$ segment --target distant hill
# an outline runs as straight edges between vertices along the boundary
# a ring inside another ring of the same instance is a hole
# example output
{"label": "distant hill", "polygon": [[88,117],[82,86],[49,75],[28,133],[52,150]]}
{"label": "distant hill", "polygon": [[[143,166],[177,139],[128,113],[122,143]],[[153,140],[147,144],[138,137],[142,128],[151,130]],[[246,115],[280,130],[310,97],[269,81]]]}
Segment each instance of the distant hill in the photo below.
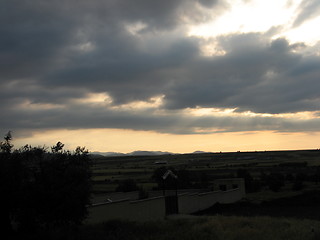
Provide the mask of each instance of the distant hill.
{"label": "distant hill", "polygon": [[117,152],[90,152],[90,155],[94,155],[107,156],[126,156],[126,154]]}
{"label": "distant hill", "polygon": [[159,155],[163,155],[174,154],[170,152],[154,151],[136,151],[132,152],[126,155],[137,156],[150,156]]}
{"label": "distant hill", "polygon": [[200,151],[196,151],[191,154],[198,154],[209,153],[213,153],[211,152]]}
{"label": "distant hill", "polygon": [[[89,154],[93,155],[104,156],[108,157],[125,156],[149,156],[168,155],[176,155],[177,153],[168,152],[158,151],[145,151],[137,150],[139,151],[134,151],[129,153],[111,152],[92,152]],[[194,151],[196,152],[188,153],[189,154],[198,154],[211,153],[213,152],[199,151]]]}
{"label": "distant hill", "polygon": [[150,156],[165,155],[174,154],[170,152],[154,151],[134,151],[130,153],[108,152],[92,152],[89,154],[93,155],[110,156]]}

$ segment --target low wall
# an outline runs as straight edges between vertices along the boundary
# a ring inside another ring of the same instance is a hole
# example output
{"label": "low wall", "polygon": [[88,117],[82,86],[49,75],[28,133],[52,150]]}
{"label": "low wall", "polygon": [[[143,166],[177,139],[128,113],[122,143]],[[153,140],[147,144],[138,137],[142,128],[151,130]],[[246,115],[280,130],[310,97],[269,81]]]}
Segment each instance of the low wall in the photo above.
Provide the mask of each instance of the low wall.
{"label": "low wall", "polygon": [[183,214],[188,214],[207,209],[208,208],[219,202],[220,203],[229,203],[236,202],[242,199],[243,195],[240,189],[231,189],[233,190],[223,191],[217,191],[205,193],[186,195],[179,196],[178,200],[179,206],[179,212]]}
{"label": "low wall", "polygon": [[[147,199],[134,201],[126,200],[107,203],[97,204],[88,208],[89,214],[87,221],[87,223],[99,223],[113,219],[120,219],[136,221],[145,221],[160,220],[165,218],[165,205],[164,196],[156,197]],[[243,190],[240,188],[224,191],[216,191],[204,193],[184,193],[178,196],[179,213],[184,214],[189,214],[206,209],[218,202],[221,203],[232,203],[240,200],[244,197]]]}
{"label": "low wall", "polygon": [[115,219],[120,219],[138,221],[147,221],[154,220],[163,219],[165,210],[164,197],[157,197],[155,198],[151,198],[143,200],[131,201],[127,200],[116,202],[106,203],[89,207],[89,216],[86,221],[89,223],[100,223],[108,220]]}
{"label": "low wall", "polygon": [[131,192],[116,192],[104,194],[99,194],[93,195],[92,203],[95,204],[101,203],[104,202],[108,202],[109,199],[114,202],[115,202],[127,199],[132,200],[137,200],[139,196],[139,192],[137,191],[133,191]]}

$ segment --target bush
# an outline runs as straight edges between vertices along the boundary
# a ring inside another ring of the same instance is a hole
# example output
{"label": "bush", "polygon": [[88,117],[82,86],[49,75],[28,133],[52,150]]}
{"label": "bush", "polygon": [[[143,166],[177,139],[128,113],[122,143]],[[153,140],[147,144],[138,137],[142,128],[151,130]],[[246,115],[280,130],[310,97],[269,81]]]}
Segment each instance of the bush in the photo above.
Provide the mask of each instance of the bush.
{"label": "bush", "polygon": [[[88,152],[85,148],[78,147],[74,152],[64,151],[63,144],[59,142],[49,152],[46,148],[34,147],[27,145],[20,149],[14,150],[9,138],[5,138],[5,141],[0,143],[1,148],[0,157],[0,188],[2,196],[1,203],[3,210],[1,216],[3,222],[6,222],[7,230],[11,230],[11,219],[18,224],[18,230],[31,232],[37,229],[80,224],[84,220],[87,215],[87,211],[86,207],[90,202],[90,180],[91,176]],[[10,148],[3,148],[3,146],[10,146]]]}

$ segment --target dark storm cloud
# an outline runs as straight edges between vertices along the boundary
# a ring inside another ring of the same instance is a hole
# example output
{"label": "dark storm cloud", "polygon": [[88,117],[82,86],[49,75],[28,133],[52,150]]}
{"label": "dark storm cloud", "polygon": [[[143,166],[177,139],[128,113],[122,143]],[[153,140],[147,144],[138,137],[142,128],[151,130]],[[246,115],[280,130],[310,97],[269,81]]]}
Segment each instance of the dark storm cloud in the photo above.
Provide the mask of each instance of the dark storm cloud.
{"label": "dark storm cloud", "polygon": [[319,16],[320,10],[320,2],[317,0],[303,0],[298,8],[297,12],[297,16],[294,21],[293,26],[293,27],[297,27],[301,25],[305,22],[318,16]]}
{"label": "dark storm cloud", "polygon": [[72,17],[72,10],[66,6],[65,1],[44,1],[36,0],[32,1],[7,0],[1,1],[0,16],[1,23],[0,28],[1,37],[0,40],[0,58],[1,64],[0,69],[1,73],[0,77],[1,81],[10,81],[14,79],[38,78],[44,75],[49,71],[54,69],[63,63],[65,50],[76,41],[75,36],[79,24],[83,24]]}
{"label": "dark storm cloud", "polygon": [[[121,95],[126,99],[114,98],[118,102],[137,98],[121,93],[121,89],[132,87],[145,81],[144,77],[161,81],[153,72],[161,72],[164,67],[174,67],[197,53],[197,47],[191,40],[175,36],[169,37],[165,34],[159,35],[156,31],[168,31],[174,29],[185,21],[201,21],[200,16],[204,16],[203,8],[223,5],[216,1],[149,1],[144,0],[128,1],[121,0],[67,1],[23,1],[11,0],[2,2],[1,10],[1,23],[0,27],[1,35],[0,43],[1,55],[0,78],[2,82],[20,79],[32,79],[42,85],[50,85],[51,89],[56,86],[70,85],[94,90],[113,91],[113,95]],[[140,37],[130,35],[126,28],[128,24],[135,24],[137,23],[146,24],[145,34],[149,33],[155,35],[149,41],[143,42]],[[90,42],[96,50],[83,53],[76,48]],[[135,82],[137,78],[144,80]],[[139,88],[135,88],[139,93]],[[162,48],[157,50],[158,46]]]}
{"label": "dark storm cloud", "polygon": [[180,108],[201,106],[204,107],[215,107],[236,108],[240,111],[249,111],[264,113],[273,113],[307,111],[319,110],[317,90],[320,86],[318,79],[320,72],[319,68],[320,60],[319,56],[304,56],[293,51],[298,45],[291,45],[284,39],[268,40],[264,35],[256,33],[250,34],[232,35],[220,38],[220,44],[226,52],[224,56],[203,58],[199,61],[193,63],[183,77],[183,81],[176,82],[175,86],[171,87],[166,95],[168,106],[172,108]]}
{"label": "dark storm cloud", "polygon": [[[183,113],[183,109],[199,107],[220,108],[237,108],[237,112],[281,113],[319,110],[319,98],[317,92],[319,88],[319,56],[313,52],[306,54],[300,49],[309,48],[303,44],[289,44],[286,39],[270,40],[270,33],[231,34],[214,39],[226,55],[207,57],[201,55],[202,39],[185,36],[185,24],[207,21],[210,16],[207,11],[210,10],[218,15],[228,7],[224,2],[215,0],[159,1],[142,0],[130,1],[121,0],[65,1],[25,1],[11,0],[2,2],[0,18],[0,103],[1,111],[0,126],[4,129],[103,128],[119,128],[141,130],[151,130],[169,133],[196,133],[199,129],[203,132],[263,130],[292,131],[306,129],[315,130],[319,120],[294,121],[275,117],[241,117],[237,116],[219,117],[215,116],[207,117],[188,116]],[[160,106],[161,114],[156,109],[138,110],[133,109],[115,110],[116,106],[134,101],[148,101],[155,96],[164,96],[164,104]],[[105,93],[113,99],[112,104],[98,105],[88,103],[76,104],[77,100],[85,98],[90,93]]]}
{"label": "dark storm cloud", "polygon": [[148,46],[144,45],[142,51],[138,42],[126,33],[122,33],[121,37],[117,36],[108,37],[108,45],[104,46],[103,41],[95,46],[96,50],[76,57],[70,64],[47,76],[46,83],[50,86],[74,86],[76,81],[77,86],[86,88],[96,92],[103,91],[107,91],[114,99],[115,103],[121,103],[136,100],[147,99],[155,95],[164,93],[162,87],[169,82],[168,76],[169,72],[175,71],[187,62],[192,60],[199,53],[197,41],[192,39],[185,39],[180,37],[176,39],[170,39],[159,36],[155,39],[152,39],[154,46]]}

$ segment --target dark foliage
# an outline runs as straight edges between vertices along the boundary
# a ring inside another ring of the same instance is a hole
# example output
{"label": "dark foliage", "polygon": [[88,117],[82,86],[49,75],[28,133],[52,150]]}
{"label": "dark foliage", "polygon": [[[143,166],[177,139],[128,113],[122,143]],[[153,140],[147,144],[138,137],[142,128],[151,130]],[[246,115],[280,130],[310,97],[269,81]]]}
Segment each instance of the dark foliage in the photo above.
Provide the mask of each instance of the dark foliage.
{"label": "dark foliage", "polygon": [[1,212],[2,223],[6,223],[7,231],[12,230],[13,223],[20,232],[33,232],[37,230],[68,226],[80,224],[85,218],[87,214],[86,206],[90,203],[90,162],[88,156],[88,151],[84,148],[78,147],[74,152],[64,151],[63,146],[60,142],[49,151],[43,147],[32,147],[27,145],[17,150],[13,150],[13,146],[10,139],[6,136],[5,141],[1,142],[0,163],[0,169],[1,173],[0,182],[1,200],[2,214]]}
{"label": "dark foliage", "polygon": [[269,189],[275,192],[278,192],[284,185],[285,181],[284,181],[285,179],[283,175],[284,174],[278,173],[270,173],[268,177],[267,178],[267,184],[269,187]]}
{"label": "dark foliage", "polygon": [[137,185],[136,181],[132,179],[126,179],[122,181],[121,181],[116,189],[117,192],[125,192],[136,191],[140,188]]}

